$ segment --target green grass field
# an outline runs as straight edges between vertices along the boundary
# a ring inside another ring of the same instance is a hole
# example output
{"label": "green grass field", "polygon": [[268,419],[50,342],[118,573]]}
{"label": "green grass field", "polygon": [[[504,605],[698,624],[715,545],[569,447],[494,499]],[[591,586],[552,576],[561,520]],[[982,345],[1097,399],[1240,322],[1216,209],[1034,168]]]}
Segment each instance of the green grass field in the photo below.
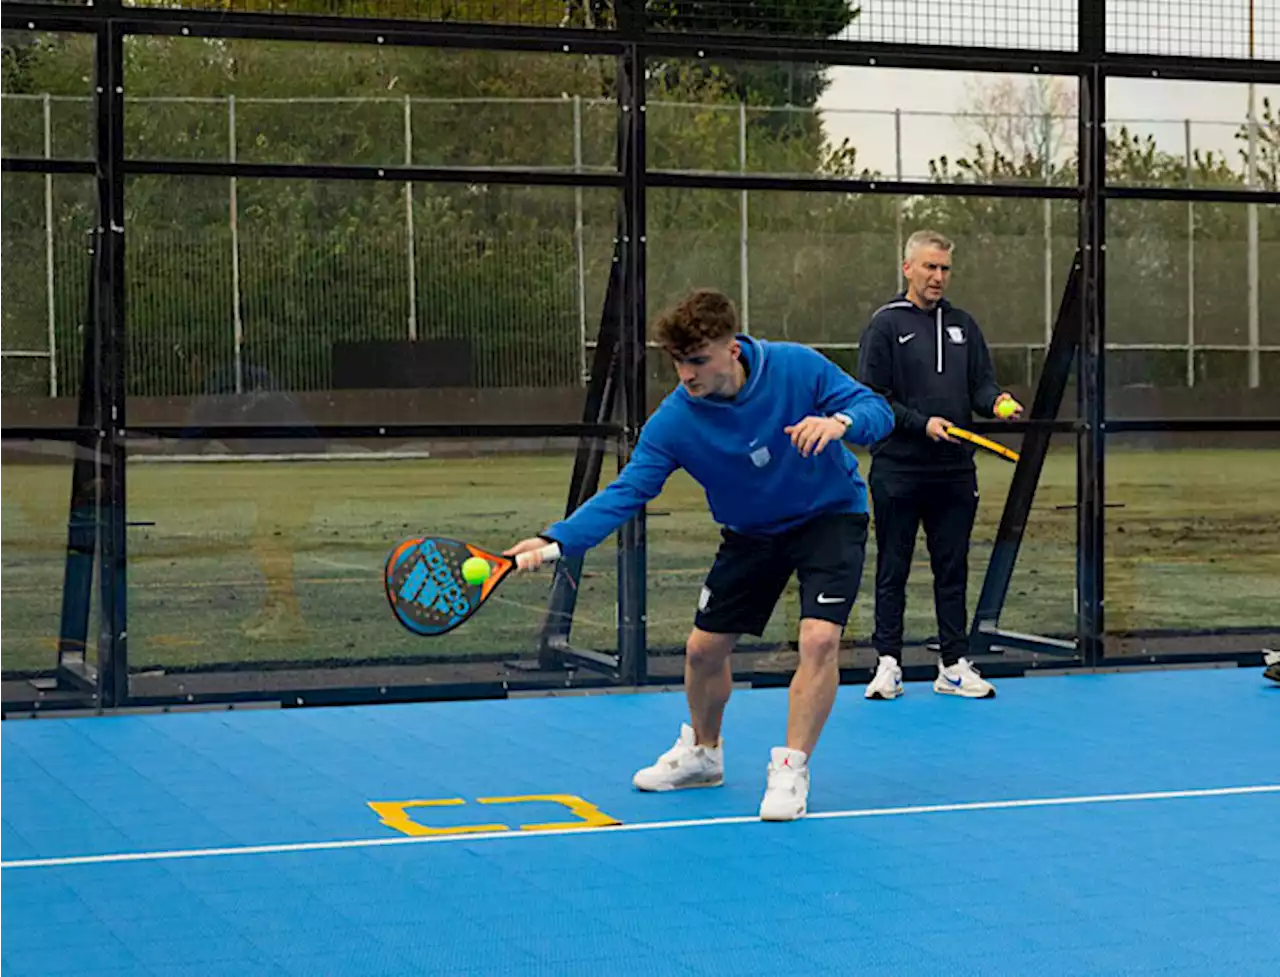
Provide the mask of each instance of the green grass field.
{"label": "green grass field", "polygon": [[[536,531],[563,513],[573,455],[557,452],[397,461],[132,463],[128,472],[131,521],[155,523],[129,529],[129,627],[131,666],[136,669],[263,661],[383,660],[403,656],[523,656],[531,653],[545,604],[549,574],[511,579],[486,609],[451,635],[418,640],[394,624],[381,589],[381,564],[395,540],[418,531],[452,535],[497,549]],[[1280,505],[1271,494],[1280,451],[1113,451],[1108,458],[1108,509],[1107,623],[1110,630],[1274,625],[1276,584],[1280,577]],[[70,463],[4,465],[2,487],[3,670],[7,673],[52,667],[58,623]],[[1048,460],[1002,622],[1004,627],[1043,634],[1073,629],[1075,549],[1075,454],[1057,450]],[[649,523],[649,646],[680,647],[718,539],[699,487],[679,473],[652,505]],[[572,638],[583,647],[615,648],[616,554],[611,540],[589,555]],[[983,492],[971,563],[970,605],[976,600],[1013,466],[984,458],[980,474]],[[931,582],[922,538],[908,600],[908,635],[920,639],[933,633]],[[872,629],[873,549],[850,636],[862,642]],[[784,643],[795,626],[793,593],[776,612],[765,642]]]}

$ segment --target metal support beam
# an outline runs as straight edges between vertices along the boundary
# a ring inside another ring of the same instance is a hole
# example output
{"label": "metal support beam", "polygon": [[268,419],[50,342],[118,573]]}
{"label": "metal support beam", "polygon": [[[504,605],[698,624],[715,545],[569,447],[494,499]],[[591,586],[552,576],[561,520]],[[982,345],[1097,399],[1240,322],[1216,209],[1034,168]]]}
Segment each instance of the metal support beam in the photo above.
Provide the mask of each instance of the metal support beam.
{"label": "metal support beam", "polygon": [[[584,432],[579,438],[565,512],[566,518],[598,491],[607,443],[610,438],[622,439],[622,427],[608,423],[614,415],[619,377],[619,346],[624,315],[623,296],[624,258],[622,221],[620,217],[593,360],[584,403],[584,425],[592,425],[597,433]],[[538,663],[541,669],[561,668],[568,660],[571,665],[582,656],[582,650],[571,648],[569,644],[584,560],[582,554],[570,554],[555,564],[547,611],[539,640]],[[617,670],[617,659],[612,656],[606,661],[596,663],[612,674]],[[589,657],[584,664],[592,667]]]}
{"label": "metal support beam", "polygon": [[614,30],[517,24],[345,16],[317,14],[184,9],[180,7],[126,7],[112,0],[79,7],[53,6],[46,2],[6,2],[3,7],[3,29],[95,32],[109,18],[126,34],[203,38],[231,38],[358,44],[392,47],[437,47],[614,55],[624,50],[624,39]]}
{"label": "metal support beam", "polygon": [[831,177],[709,172],[651,171],[646,178],[648,186],[658,188],[706,189],[728,191],[773,191],[882,195],[899,197],[922,196],[948,196],[1078,200],[1082,194],[1078,187],[1045,185],[1041,183],[1011,184],[989,184],[851,179]]}
{"label": "metal support beam", "polygon": [[[1194,57],[1096,50],[1080,42],[1075,50],[1029,49],[814,38],[784,33],[694,32],[652,27],[643,11],[631,18],[627,0],[617,0],[617,29],[561,27],[557,26],[358,17],[315,14],[129,7],[107,0],[81,7],[9,0],[0,11],[4,29],[93,33],[110,17],[125,33],[197,38],[235,38],[366,44],[372,46],[419,46],[619,56],[637,44],[640,56],[725,61],[747,60],[1024,74],[1075,75],[1096,64],[1108,75],[1142,78],[1280,83],[1280,63],[1254,58]],[[1081,17],[1085,16],[1089,0],[1081,0]]]}
{"label": "metal support beam", "polygon": [[0,167],[4,173],[25,173],[92,175],[97,174],[97,167],[94,161],[53,158],[33,158],[21,157],[19,158],[4,158]]}
{"label": "metal support beam", "polygon": [[[633,44],[623,58],[619,96],[628,138],[624,141],[623,250],[626,260],[623,277],[625,301],[619,355],[624,434],[618,445],[620,470],[629,461],[647,417],[646,390],[646,307],[645,284],[647,152],[646,131],[646,64],[643,51]],[[646,596],[646,514],[644,509],[621,528],[618,541],[618,578],[619,678],[624,684],[641,685],[647,677]],[[617,5],[621,29],[639,34],[642,29],[645,15],[644,0],[623,0]]]}
{"label": "metal support beam", "polygon": [[94,568],[98,550],[97,463],[100,446],[96,419],[99,378],[98,332],[94,327],[97,311],[99,264],[101,253],[100,234],[93,233],[89,247],[87,301],[82,322],[81,372],[77,408],[77,425],[83,432],[74,445],[56,672],[51,688],[70,687],[96,696],[98,689],[98,671],[88,660],[88,638],[93,596]]}
{"label": "metal support beam", "polygon": [[[1057,416],[1067,389],[1079,345],[1081,314],[1081,259],[1077,252],[1062,296],[1044,365],[1029,416],[1037,424],[1026,429],[1019,458],[1005,503],[970,632],[970,645],[975,653],[995,653],[1004,648],[1021,647],[1007,634],[1003,642],[997,629],[1029,518],[1054,427],[1050,424]],[[1074,655],[1076,645],[1058,643],[1054,648]]]}
{"label": "metal support beam", "polygon": [[[101,433],[98,467],[97,518],[99,537],[100,632],[98,650],[100,704],[106,709],[124,704],[128,695],[125,446],[121,434],[126,425],[125,404],[125,275],[124,144],[124,76],[123,33],[109,20],[98,34],[95,56],[98,238],[101,249],[97,266],[97,305],[94,319],[99,375],[96,421]],[[119,9],[119,0],[109,0],[105,7]]]}
{"label": "metal support beam", "polygon": [[1080,50],[1096,63],[1081,76],[1079,106],[1080,184],[1084,190],[1079,223],[1082,287],[1078,400],[1082,427],[1077,446],[1077,638],[1085,666],[1100,665],[1104,654],[1105,468],[1105,280],[1106,84],[1106,75],[1098,64],[1105,51],[1105,0],[1080,0],[1078,15]]}
{"label": "metal support beam", "polygon": [[623,180],[619,174],[608,172],[576,172],[571,168],[447,167],[391,166],[382,167],[362,165],[336,164],[242,163],[131,159],[122,163],[126,174],[201,177],[307,180],[358,180],[400,183],[409,182],[535,186],[574,188],[621,188]]}

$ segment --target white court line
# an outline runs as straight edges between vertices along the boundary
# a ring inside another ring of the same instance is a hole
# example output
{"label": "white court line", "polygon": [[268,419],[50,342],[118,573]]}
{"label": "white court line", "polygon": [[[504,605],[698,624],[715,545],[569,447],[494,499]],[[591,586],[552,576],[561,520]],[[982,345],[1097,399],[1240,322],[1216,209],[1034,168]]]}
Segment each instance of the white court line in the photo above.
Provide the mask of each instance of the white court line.
{"label": "white court line", "polygon": [[[639,822],[602,827],[571,828],[536,831],[513,831],[406,837],[387,837],[370,839],[128,853],[6,861],[0,862],[1,869],[54,867],[228,856],[335,850],[421,844],[467,843],[506,839],[532,839],[570,835],[574,836],[739,824],[761,823],[755,815],[667,821]],[[1032,808],[1280,793],[1280,784],[1121,794],[1111,794],[864,809],[809,813],[806,820],[831,820],[959,812]]]}

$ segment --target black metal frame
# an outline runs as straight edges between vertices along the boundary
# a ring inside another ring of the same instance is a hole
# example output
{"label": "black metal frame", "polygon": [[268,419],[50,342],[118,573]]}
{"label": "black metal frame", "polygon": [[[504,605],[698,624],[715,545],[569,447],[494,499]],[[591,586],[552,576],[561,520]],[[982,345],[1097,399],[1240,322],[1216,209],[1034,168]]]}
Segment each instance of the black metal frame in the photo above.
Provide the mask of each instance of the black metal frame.
{"label": "black metal frame", "polygon": [[[1235,430],[1280,431],[1280,418],[1107,420],[1105,400],[1105,247],[1107,199],[1142,199],[1280,203],[1280,194],[1249,191],[1107,186],[1105,86],[1111,76],[1280,83],[1280,62],[1110,53],[1106,49],[1105,0],[1079,0],[1077,51],[1013,50],[685,33],[647,29],[641,0],[617,0],[614,29],[580,29],[126,7],[118,0],[81,7],[11,2],[0,11],[4,29],[78,32],[96,36],[97,144],[94,159],[4,159],[4,172],[93,174],[98,192],[99,226],[94,254],[93,319],[86,341],[86,370],[77,425],[61,428],[4,427],[4,440],[44,439],[74,442],[93,462],[76,461],[69,536],[63,638],[59,651],[70,684],[84,687],[88,671],[74,668],[87,556],[99,560],[99,668],[93,676],[93,703],[105,709],[130,704],[127,632],[126,447],[131,440],[150,437],[297,437],[295,428],[191,430],[161,424],[130,428],[125,412],[124,189],[128,174],[479,183],[612,188],[620,193],[618,240],[583,422],[563,425],[330,425],[311,429],[309,436],[354,438],[564,436],[581,439],[567,509],[589,498],[600,478],[603,439],[615,439],[624,465],[645,420],[645,203],[647,187],[889,194],[973,195],[1077,200],[1080,214],[1077,264],[1063,301],[1049,369],[1030,422],[1001,429],[1028,432],[1026,448],[999,530],[995,554],[975,615],[973,636],[985,651],[1015,646],[1066,654],[1067,643],[999,632],[998,619],[1050,432],[1075,431],[1078,449],[1078,621],[1070,652],[1086,667],[1102,664],[1104,633],[1105,440],[1107,432]],[[260,39],[591,54],[614,57],[619,61],[619,159],[615,171],[458,167],[370,167],[179,162],[124,158],[124,38],[130,34]],[[1080,174],[1075,187],[950,184],[649,171],[646,164],[644,79],[647,59],[668,56],[1070,75],[1080,84]],[[645,521],[642,516],[619,531],[619,649],[613,656],[570,648],[567,628],[580,562],[568,561],[557,573],[539,660],[544,669],[582,663],[628,685],[645,682]],[[1056,407],[1077,349],[1079,421],[1055,422]],[[84,503],[93,487],[92,526],[85,525]]]}
{"label": "black metal frame", "polygon": [[[1096,64],[1080,76],[1079,163],[1082,197],[1079,210],[1079,224],[1082,249],[1079,396],[1079,415],[1083,423],[1078,449],[1077,508],[1078,527],[1077,568],[1078,611],[1077,638],[1085,665],[1096,666],[1103,658],[1104,624],[1103,607],[1105,491],[1104,471],[1105,447],[1103,426],[1105,421],[1105,311],[1104,296],[1106,214],[1106,74]],[[1105,1],[1081,3],[1079,10],[1078,42],[1082,53],[1097,60],[1105,51],[1106,24]]]}
{"label": "black metal frame", "polygon": [[1079,649],[1078,641],[1015,633],[999,629],[999,617],[1003,609],[1052,435],[1057,427],[1078,433],[1076,424],[1068,422],[1055,423],[1081,344],[1083,262],[1079,250],[1073,261],[1030,412],[1025,435],[998,529],[971,627],[969,644],[975,653],[1000,653],[1007,649],[1075,656]]}

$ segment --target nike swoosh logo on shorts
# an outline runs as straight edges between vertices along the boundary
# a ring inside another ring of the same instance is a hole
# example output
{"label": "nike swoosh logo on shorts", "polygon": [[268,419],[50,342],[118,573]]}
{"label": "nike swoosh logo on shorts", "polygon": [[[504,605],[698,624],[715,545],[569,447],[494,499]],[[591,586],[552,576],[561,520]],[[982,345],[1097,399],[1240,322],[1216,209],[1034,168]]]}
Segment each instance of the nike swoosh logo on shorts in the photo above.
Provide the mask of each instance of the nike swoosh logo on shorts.
{"label": "nike swoosh logo on shorts", "polygon": [[841,597],[827,597],[824,593],[818,595],[816,598],[817,603],[822,604],[831,604],[843,602],[845,599]]}

